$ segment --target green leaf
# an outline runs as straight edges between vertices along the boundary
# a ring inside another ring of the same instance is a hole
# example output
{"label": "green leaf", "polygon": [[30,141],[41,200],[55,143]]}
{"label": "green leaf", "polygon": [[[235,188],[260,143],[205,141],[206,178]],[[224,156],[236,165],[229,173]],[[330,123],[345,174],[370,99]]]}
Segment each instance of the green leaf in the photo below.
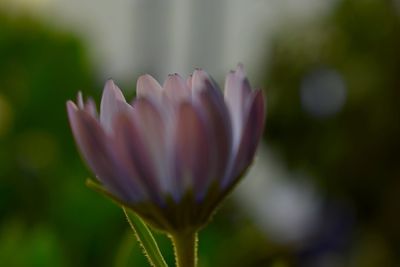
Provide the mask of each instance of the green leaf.
{"label": "green leaf", "polygon": [[154,238],[150,230],[140,217],[130,210],[123,207],[123,210],[130,225],[143,249],[144,253],[153,267],[168,267]]}

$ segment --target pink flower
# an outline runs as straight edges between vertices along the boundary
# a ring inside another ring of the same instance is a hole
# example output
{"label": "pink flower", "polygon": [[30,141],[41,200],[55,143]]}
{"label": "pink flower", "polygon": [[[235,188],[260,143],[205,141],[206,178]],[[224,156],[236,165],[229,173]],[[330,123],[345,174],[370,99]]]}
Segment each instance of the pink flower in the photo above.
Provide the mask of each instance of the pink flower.
{"label": "pink flower", "polygon": [[215,208],[239,180],[252,161],[263,131],[265,116],[264,100],[261,90],[252,90],[241,64],[235,71],[231,71],[226,78],[224,95],[204,70],[197,70],[185,81],[177,74],[170,75],[162,87],[155,79],[148,75],[140,76],[137,82],[137,96],[131,103],[127,103],[120,89],[110,79],[104,87],[99,116],[95,104],[90,98],[85,104],[80,93],[76,102],[67,101],[68,116],[74,136],[83,157],[101,184],[101,190],[118,202],[136,212],[149,223],[162,230],[173,230],[185,228],[198,228],[205,224]]}

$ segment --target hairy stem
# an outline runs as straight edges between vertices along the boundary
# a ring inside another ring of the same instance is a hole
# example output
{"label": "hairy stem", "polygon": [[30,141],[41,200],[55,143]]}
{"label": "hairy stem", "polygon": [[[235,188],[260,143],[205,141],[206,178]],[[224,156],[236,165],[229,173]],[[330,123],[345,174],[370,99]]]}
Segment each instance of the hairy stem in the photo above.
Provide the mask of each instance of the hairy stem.
{"label": "hairy stem", "polygon": [[176,267],[197,267],[197,243],[198,241],[197,236],[197,232],[178,232],[180,233],[175,233],[171,235],[172,243],[173,241],[176,263]]}

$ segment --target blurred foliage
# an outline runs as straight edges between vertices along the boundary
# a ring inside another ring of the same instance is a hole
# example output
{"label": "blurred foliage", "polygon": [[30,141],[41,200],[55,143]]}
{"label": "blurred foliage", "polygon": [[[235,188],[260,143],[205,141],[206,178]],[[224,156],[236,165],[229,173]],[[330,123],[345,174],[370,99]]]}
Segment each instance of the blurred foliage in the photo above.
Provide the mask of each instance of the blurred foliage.
{"label": "blurred foliage", "polygon": [[[65,100],[73,98],[79,89],[88,90],[94,88],[93,75],[81,42],[71,34],[58,31],[40,23],[27,16],[11,17],[0,12],[0,184],[0,263],[5,266],[79,266],[100,265],[109,266],[114,256],[114,251],[109,250],[108,246],[118,247],[120,237],[125,228],[123,217],[112,204],[99,205],[98,197],[84,187],[83,178],[88,175],[76,151],[67,121],[65,110]],[[107,246],[101,244],[106,240]]]}
{"label": "blurred foliage", "polygon": [[[293,169],[300,169],[310,173],[321,187],[326,198],[332,198],[343,203],[352,210],[356,221],[354,228],[350,234],[350,245],[339,252],[340,257],[345,260],[336,265],[333,261],[330,266],[398,266],[400,262],[400,138],[400,110],[399,106],[400,92],[400,10],[394,1],[371,0],[363,1],[342,0],[338,2],[333,13],[320,21],[305,25],[297,24],[282,32],[275,41],[268,73],[264,73],[268,91],[269,107],[267,138],[273,143],[273,147],[283,155]],[[322,70],[331,70],[338,74],[344,82],[346,90],[346,102],[338,112],[329,116],[318,116],[309,112],[302,101],[302,87],[309,74],[317,74]],[[314,262],[303,266],[324,266]]]}

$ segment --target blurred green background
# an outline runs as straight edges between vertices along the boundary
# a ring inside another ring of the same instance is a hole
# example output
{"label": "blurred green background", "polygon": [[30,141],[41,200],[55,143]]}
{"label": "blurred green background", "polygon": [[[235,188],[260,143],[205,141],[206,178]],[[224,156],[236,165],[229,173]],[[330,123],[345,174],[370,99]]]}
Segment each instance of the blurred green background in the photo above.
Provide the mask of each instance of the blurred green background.
{"label": "blurred green background", "polygon": [[[288,19],[272,32],[268,25],[259,25],[257,35],[264,39],[256,52],[258,61],[250,69],[249,75],[257,87],[265,88],[268,102],[267,126],[259,158],[246,180],[221,208],[209,226],[200,233],[200,267],[216,266],[227,267],[260,266],[353,267],[400,266],[400,258],[400,2],[393,0],[336,0],[316,15],[306,18]],[[78,154],[68,125],[65,108],[66,100],[75,98],[78,89],[99,101],[102,85],[108,75],[116,75],[128,95],[133,96],[136,74],[154,70],[156,76],[176,70],[160,70],[155,66],[136,64],[136,69],[119,76],[117,69],[108,69],[92,58],[97,55],[85,36],[42,15],[53,11],[44,8],[50,1],[20,1],[16,4],[0,4],[0,266],[18,267],[43,266],[148,266],[120,208],[85,187],[84,180],[91,175]],[[156,234],[172,267],[173,257],[169,241],[164,235]],[[217,25],[204,31],[218,37],[223,45],[235,45],[225,41]],[[218,82],[228,70],[222,63],[216,74]],[[227,59],[252,64],[252,60],[228,55]],[[160,38],[168,40],[178,36],[164,33]],[[218,9],[231,4],[226,1],[218,1]],[[184,1],[174,1],[176,8],[182,8]],[[113,30],[114,19],[104,18]],[[211,61],[191,64],[214,65]],[[249,46],[239,46],[239,50],[250,50]],[[219,11],[213,11],[210,16],[220,16]],[[144,36],[152,35],[151,31],[144,30]],[[256,0],[243,5],[260,4]],[[153,6],[162,5],[153,0]],[[168,59],[159,63],[168,65]],[[242,32],[233,33],[241,37]],[[226,20],[220,20],[227,27]]]}

